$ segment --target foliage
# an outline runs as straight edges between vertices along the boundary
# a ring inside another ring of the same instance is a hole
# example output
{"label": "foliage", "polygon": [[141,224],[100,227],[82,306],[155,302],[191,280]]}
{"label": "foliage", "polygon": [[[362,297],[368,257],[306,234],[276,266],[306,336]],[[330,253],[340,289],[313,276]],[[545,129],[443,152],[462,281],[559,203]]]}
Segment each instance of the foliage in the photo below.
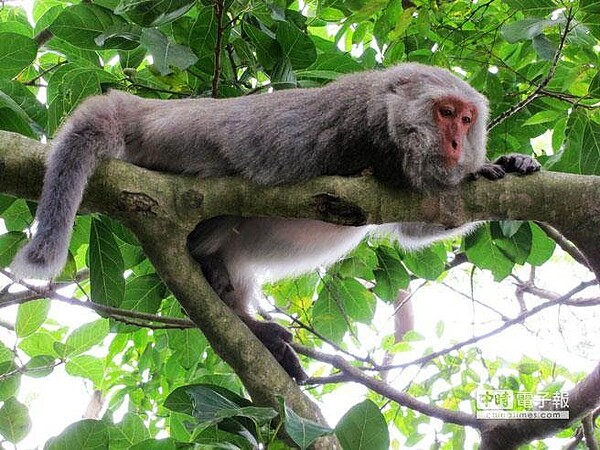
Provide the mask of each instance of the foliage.
{"label": "foliage", "polygon": [[[450,1],[352,0],[265,1],[229,0],[97,0],[72,4],[58,0],[34,0],[30,18],[20,6],[9,3],[0,6],[0,128],[39,139],[52,137],[66,116],[85,98],[117,88],[150,98],[229,97],[289,88],[318,86],[346,73],[413,61],[451,68],[488,96],[492,110],[491,157],[508,152],[533,153],[550,169],[585,174],[600,174],[600,79],[599,66],[600,9],[595,1],[533,0]],[[105,306],[99,319],[72,330],[49,317],[50,302],[41,292],[33,302],[14,293],[1,306],[20,302],[13,330],[0,346],[0,433],[7,442],[19,443],[31,427],[27,406],[17,399],[22,377],[48,377],[59,364],[71,376],[85,379],[108,400],[103,419],[76,422],[46,444],[46,448],[117,449],[233,448],[286,448],[277,435],[275,416],[284,418],[285,430],[302,449],[319,434],[334,432],[306,423],[283,404],[280,412],[257,407],[243,397],[243,388],[229,368],[214,354],[199,331],[186,325],[182,312],[127,229],[106,217],[81,216],[75,225],[67,267],[58,282],[71,286],[72,295]],[[536,224],[516,222],[484,224],[462,242],[440,243],[412,254],[383,239],[365,242],[329,271],[310,274],[264,288],[275,307],[306,326],[297,330],[295,339],[318,348],[326,342],[343,351],[358,346],[360,327],[372,327],[376,310],[393,303],[412,280],[440,280],[455,263],[465,260],[502,281],[521,265],[542,266],[553,254],[554,244]],[[520,365],[483,359],[474,348],[462,348],[425,362],[425,374],[406,388],[411,395],[457,409],[470,400],[479,384],[497,388],[536,390],[575,380],[578,376],[548,362],[524,360]],[[397,442],[417,447],[423,436],[420,424],[431,422],[429,417],[387,405],[382,397],[372,394],[345,414],[334,430],[344,449],[388,448],[388,425]],[[0,197],[0,213],[7,231],[0,236],[0,266],[7,266],[31,231],[35,205],[20,199]],[[465,429],[445,423],[436,438],[442,448],[463,448]],[[398,342],[389,334],[376,344],[391,354],[409,350],[420,337],[414,331]],[[548,148],[534,147],[533,140],[545,134]],[[314,393],[321,396],[335,389],[327,384]],[[119,409],[128,411],[119,422],[112,417]]]}

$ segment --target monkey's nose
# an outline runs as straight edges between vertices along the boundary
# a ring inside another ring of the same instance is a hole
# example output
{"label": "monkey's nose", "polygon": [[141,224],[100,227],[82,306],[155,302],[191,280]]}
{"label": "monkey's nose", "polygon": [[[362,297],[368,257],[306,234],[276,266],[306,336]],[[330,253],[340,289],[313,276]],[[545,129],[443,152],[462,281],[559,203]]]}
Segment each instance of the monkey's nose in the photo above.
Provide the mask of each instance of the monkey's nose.
{"label": "monkey's nose", "polygon": [[451,144],[453,149],[456,150],[458,146],[458,144],[456,140],[452,140]]}

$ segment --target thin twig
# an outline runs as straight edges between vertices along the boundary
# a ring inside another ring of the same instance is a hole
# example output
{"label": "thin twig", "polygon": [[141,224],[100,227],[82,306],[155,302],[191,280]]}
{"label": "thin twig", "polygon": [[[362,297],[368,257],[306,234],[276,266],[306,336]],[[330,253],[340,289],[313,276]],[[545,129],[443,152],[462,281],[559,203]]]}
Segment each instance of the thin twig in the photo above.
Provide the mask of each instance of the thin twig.
{"label": "thin twig", "polygon": [[218,98],[218,91],[221,68],[221,62],[222,40],[225,29],[223,26],[223,19],[225,8],[224,0],[214,0],[214,7],[217,24],[217,33],[214,54],[214,67],[212,83],[212,92],[211,94],[213,98]]}

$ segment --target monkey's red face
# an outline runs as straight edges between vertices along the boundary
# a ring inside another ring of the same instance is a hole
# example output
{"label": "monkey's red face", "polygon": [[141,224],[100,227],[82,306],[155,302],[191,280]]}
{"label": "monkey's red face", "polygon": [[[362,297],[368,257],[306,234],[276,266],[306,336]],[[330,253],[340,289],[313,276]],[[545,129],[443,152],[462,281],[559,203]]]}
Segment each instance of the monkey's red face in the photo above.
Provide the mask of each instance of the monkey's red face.
{"label": "monkey's red face", "polygon": [[477,119],[475,106],[458,98],[449,97],[439,100],[434,107],[434,117],[441,136],[441,145],[446,166],[450,168],[456,166],[459,162],[462,154],[464,142],[471,127]]}

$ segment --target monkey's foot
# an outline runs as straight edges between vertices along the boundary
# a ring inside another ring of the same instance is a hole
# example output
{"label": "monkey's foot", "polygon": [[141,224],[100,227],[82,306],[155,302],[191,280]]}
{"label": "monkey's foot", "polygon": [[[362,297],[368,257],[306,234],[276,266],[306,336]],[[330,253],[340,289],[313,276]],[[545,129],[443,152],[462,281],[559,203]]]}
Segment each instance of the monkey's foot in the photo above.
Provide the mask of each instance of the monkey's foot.
{"label": "monkey's foot", "polygon": [[293,336],[287,329],[273,322],[265,322],[243,317],[243,320],[250,329],[272,354],[279,363],[291,377],[295,379],[298,384],[302,384],[309,377],[304,371],[296,354],[290,344]]}
{"label": "monkey's foot", "polygon": [[[52,249],[47,245],[38,245],[39,239],[35,239],[25,246],[17,253],[10,266],[11,272],[16,280],[31,279],[49,280],[58,275],[61,271],[66,261],[66,252],[59,252]],[[52,256],[57,254],[61,255],[60,259]]]}

